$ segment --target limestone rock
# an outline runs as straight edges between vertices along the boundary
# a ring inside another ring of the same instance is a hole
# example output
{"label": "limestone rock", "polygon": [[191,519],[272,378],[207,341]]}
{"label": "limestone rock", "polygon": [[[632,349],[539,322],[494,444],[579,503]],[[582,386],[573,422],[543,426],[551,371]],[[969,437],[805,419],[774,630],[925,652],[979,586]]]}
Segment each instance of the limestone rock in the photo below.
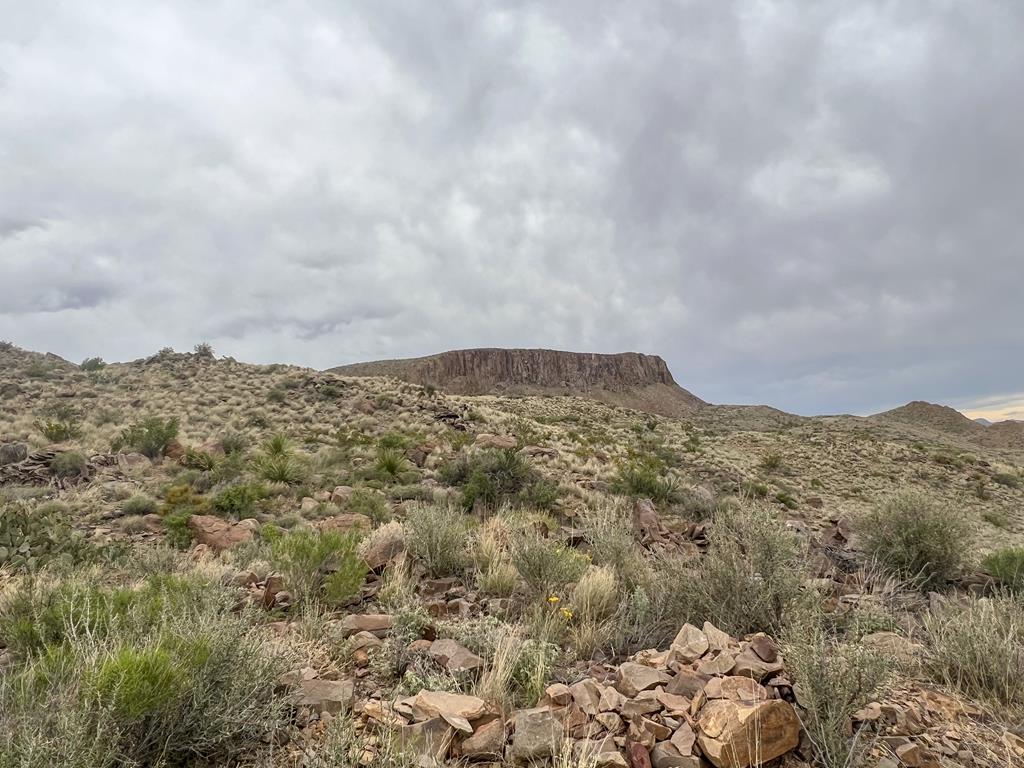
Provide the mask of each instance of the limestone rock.
{"label": "limestone rock", "polygon": [[708,638],[701,630],[687,622],[679,631],[671,645],[671,650],[675,658],[687,664],[694,662],[701,657],[708,651],[710,646]]}
{"label": "limestone rock", "polygon": [[505,726],[501,719],[495,719],[478,727],[473,734],[465,739],[461,745],[461,752],[463,756],[473,759],[501,759],[506,736]]}
{"label": "limestone rock", "polygon": [[346,638],[360,632],[369,632],[380,638],[385,637],[393,626],[393,619],[391,615],[385,614],[350,614],[340,621],[341,635]]}
{"label": "limestone rock", "polygon": [[421,720],[428,719],[429,717],[451,715],[471,721],[480,718],[487,710],[485,702],[480,698],[473,696],[437,691],[421,690],[414,698],[412,702],[413,713]]}

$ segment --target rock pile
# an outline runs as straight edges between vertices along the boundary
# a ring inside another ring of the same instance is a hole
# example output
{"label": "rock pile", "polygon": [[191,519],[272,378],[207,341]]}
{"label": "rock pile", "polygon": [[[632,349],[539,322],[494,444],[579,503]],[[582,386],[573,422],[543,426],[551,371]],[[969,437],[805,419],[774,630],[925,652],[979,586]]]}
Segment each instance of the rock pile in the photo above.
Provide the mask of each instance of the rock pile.
{"label": "rock pile", "polygon": [[[497,708],[475,696],[422,689],[414,696],[389,700],[370,698],[355,702],[352,709],[368,730],[391,730],[403,746],[416,752],[422,764],[457,757],[484,765],[525,764],[557,755],[566,750],[600,768],[701,768],[709,763],[717,768],[749,768],[791,752],[800,745],[801,727],[793,702],[793,684],[785,677],[783,660],[775,643],[762,633],[739,642],[707,622],[702,628],[685,624],[667,651],[644,651],[615,667],[600,667],[575,682],[550,684],[537,707],[514,711],[505,718]],[[416,641],[441,666],[450,671],[470,672],[482,668],[485,662],[452,640]],[[366,623],[367,617],[351,617],[350,637],[368,633],[370,642],[388,632],[387,622]]]}

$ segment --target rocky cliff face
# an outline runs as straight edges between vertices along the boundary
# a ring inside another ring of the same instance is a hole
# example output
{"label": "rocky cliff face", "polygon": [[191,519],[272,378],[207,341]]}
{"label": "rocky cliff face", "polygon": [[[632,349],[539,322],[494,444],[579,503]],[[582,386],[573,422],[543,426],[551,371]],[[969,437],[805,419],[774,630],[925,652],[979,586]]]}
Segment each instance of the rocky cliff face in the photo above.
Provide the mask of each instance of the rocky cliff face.
{"label": "rocky cliff face", "polygon": [[497,349],[491,348],[450,351],[422,358],[382,361],[343,366],[331,370],[349,376],[391,376],[422,385],[431,385],[458,394],[552,394],[585,396],[631,407],[659,412],[672,412],[704,405],[702,401],[676,384],[664,360],[658,356],[635,353],[604,354],[567,352],[541,349]]}

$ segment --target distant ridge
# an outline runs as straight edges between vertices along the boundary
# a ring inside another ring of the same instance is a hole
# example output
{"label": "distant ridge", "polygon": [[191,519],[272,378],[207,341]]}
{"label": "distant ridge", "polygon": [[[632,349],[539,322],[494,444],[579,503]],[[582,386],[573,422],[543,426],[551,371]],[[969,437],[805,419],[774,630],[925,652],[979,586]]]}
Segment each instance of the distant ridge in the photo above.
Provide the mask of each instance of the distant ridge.
{"label": "distant ridge", "polygon": [[347,376],[389,376],[425,386],[429,385],[456,394],[479,395],[576,395],[616,405],[673,416],[707,405],[704,401],[677,385],[664,360],[660,356],[629,352],[613,354],[583,353],[541,349],[481,348],[449,351],[420,358],[384,360],[340,366],[329,370]]}
{"label": "distant ridge", "polygon": [[983,433],[986,427],[970,419],[960,412],[950,407],[922,401],[913,401],[905,405],[868,417],[874,421],[893,422],[934,429],[942,432],[965,436],[977,435]]}

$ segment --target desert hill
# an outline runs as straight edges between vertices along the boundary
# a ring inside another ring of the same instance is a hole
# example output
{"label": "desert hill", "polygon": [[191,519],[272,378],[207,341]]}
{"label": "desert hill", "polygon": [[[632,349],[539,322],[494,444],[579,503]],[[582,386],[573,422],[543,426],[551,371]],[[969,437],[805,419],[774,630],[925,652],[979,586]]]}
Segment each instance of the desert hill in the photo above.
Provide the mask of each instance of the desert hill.
{"label": "desert hill", "polygon": [[616,405],[667,415],[678,415],[706,405],[704,401],[676,384],[664,360],[658,356],[630,352],[615,354],[580,353],[541,349],[512,349],[483,348],[449,351],[420,358],[387,360],[333,367],[332,372],[347,376],[386,376],[421,385],[435,387],[454,394],[475,395],[577,395]]}
{"label": "desert hill", "polygon": [[[509,355],[510,362],[448,361],[448,380],[505,387],[467,395],[383,375],[241,363],[199,345],[194,353],[161,352],[134,362],[74,364],[0,343],[0,713],[0,763],[5,767],[122,765],[191,764],[310,768],[357,764],[395,767],[487,765],[746,768],[778,755],[783,766],[820,765],[820,740],[863,752],[863,766],[936,765],[1006,768],[1024,761],[1024,667],[1019,652],[1020,605],[996,590],[1011,585],[1024,535],[1024,451],[990,448],[926,424],[960,423],[936,406],[904,408],[902,418],[798,417],[765,407],[700,405],[665,416],[600,399],[652,387],[679,389],[660,358]],[[942,545],[941,568],[923,581],[874,555],[922,516]],[[121,683],[155,676],[173,683],[156,689]],[[992,677],[962,677],[965,670],[1000,670]]]}

